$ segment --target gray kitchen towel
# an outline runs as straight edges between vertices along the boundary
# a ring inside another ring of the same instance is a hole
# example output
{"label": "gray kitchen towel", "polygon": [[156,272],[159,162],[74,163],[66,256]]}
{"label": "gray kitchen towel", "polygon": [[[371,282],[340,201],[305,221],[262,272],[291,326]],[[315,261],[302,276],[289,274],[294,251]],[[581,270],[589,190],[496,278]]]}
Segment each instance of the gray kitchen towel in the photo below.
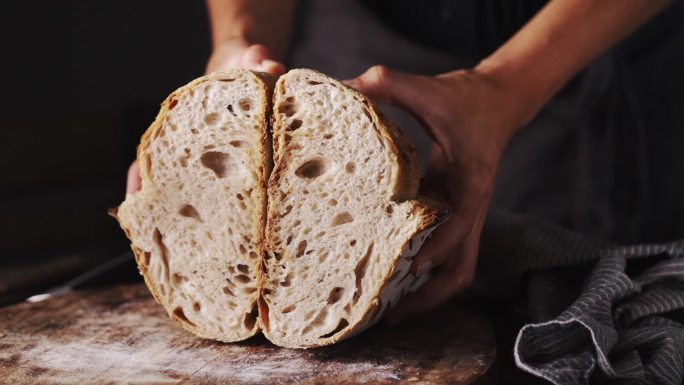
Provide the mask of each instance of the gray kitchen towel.
{"label": "gray kitchen towel", "polygon": [[[529,275],[528,310],[532,321],[519,331],[514,350],[517,367],[554,384],[682,384],[684,376],[684,241],[659,244],[620,246],[561,228],[543,220],[520,216],[494,209],[489,217],[483,238],[484,253],[490,257],[498,250],[506,250],[506,263],[498,268]],[[569,270],[582,265],[594,266],[587,275],[578,270],[564,276],[556,272]],[[575,294],[573,286],[578,281],[583,282]]]}

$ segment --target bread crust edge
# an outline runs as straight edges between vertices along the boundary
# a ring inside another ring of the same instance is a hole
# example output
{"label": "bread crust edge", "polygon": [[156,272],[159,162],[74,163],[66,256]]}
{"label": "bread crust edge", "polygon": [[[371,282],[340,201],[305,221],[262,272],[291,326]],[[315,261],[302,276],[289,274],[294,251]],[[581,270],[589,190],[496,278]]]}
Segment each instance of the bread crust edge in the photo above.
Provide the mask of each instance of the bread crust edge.
{"label": "bread crust edge", "polygon": [[[273,337],[267,328],[263,329],[264,336],[278,346],[289,348],[314,348],[333,344],[358,334],[378,322],[397,302],[396,297],[401,297],[418,282],[418,278],[405,279],[399,289],[390,287],[388,284],[402,259],[411,264],[414,257],[433,231],[449,217],[450,211],[449,206],[438,201],[418,195],[419,179],[418,159],[415,147],[407,136],[370,100],[363,94],[339,81],[317,71],[308,69],[297,69],[289,72],[296,71],[322,78],[343,90],[351,92],[358,101],[362,103],[369,113],[373,125],[376,132],[388,147],[398,172],[395,178],[391,200],[399,203],[407,201],[412,205],[411,211],[420,218],[419,224],[412,234],[401,246],[393,258],[391,266],[377,292],[373,294],[374,299],[364,313],[347,327],[335,335],[306,344],[288,342]],[[288,168],[280,163],[287,159],[284,153],[284,144],[280,142],[281,122],[277,113],[273,113],[272,120],[273,151],[274,167],[268,183],[269,198],[267,219],[272,216],[274,211],[271,204],[270,191],[277,186],[283,173]],[[276,106],[277,93],[284,89],[285,76],[280,76],[273,91],[272,105]],[[266,236],[267,249],[272,243],[267,227]],[[395,298],[392,304],[388,299],[383,303],[382,296]]]}
{"label": "bread crust edge", "polygon": [[267,192],[266,188],[270,167],[269,137],[268,132],[271,112],[270,103],[274,80],[269,74],[245,70],[230,70],[223,72],[216,72],[195,79],[172,92],[161,104],[160,110],[155,119],[142,136],[136,151],[136,156],[139,166],[142,183],[150,180],[145,152],[149,147],[154,133],[161,128],[169,112],[173,107],[177,97],[189,91],[199,84],[213,80],[218,80],[243,75],[252,76],[262,88],[264,97],[260,99],[264,111],[264,119],[261,137],[261,151],[262,165],[260,179],[259,198],[263,202],[262,213],[259,219],[260,233],[256,243],[261,260],[257,262],[256,278],[258,287],[257,305],[259,312],[253,329],[247,333],[234,338],[228,338],[206,334],[198,327],[183,321],[173,314],[173,309],[164,301],[162,296],[158,293],[145,265],[141,262],[143,257],[143,251],[134,246],[130,234],[129,225],[116,215],[117,208],[110,210],[110,215],[115,218],[131,243],[136,263],[145,283],[156,302],[162,306],[170,318],[174,319],[183,328],[199,337],[224,342],[238,342],[249,338],[257,334],[262,327],[260,303],[261,291],[265,273],[262,261],[265,254],[265,240],[264,231],[266,222],[265,211],[266,213]]}

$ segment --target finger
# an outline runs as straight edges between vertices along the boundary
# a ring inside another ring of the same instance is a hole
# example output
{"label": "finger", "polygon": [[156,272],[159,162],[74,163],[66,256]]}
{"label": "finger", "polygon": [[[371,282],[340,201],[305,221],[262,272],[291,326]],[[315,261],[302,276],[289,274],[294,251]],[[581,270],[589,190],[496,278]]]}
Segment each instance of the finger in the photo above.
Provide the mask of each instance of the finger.
{"label": "finger", "polygon": [[421,183],[421,187],[428,195],[435,194],[446,195],[445,188],[447,187],[444,182],[447,174],[447,166],[446,159],[440,146],[436,144],[433,144],[430,153],[425,177]]}
{"label": "finger", "polygon": [[472,174],[459,174],[451,169],[445,179],[458,181],[449,187],[451,196],[452,212],[449,218],[433,232],[432,237],[427,241],[413,262],[411,269],[416,276],[421,276],[451,257],[464,239],[472,233],[479,221],[483,222],[484,218],[478,218],[486,213],[491,192],[486,181],[482,181]]}
{"label": "finger", "polygon": [[413,99],[413,95],[416,91],[411,89],[412,79],[417,76],[397,71],[391,70],[379,64],[368,69],[366,72],[354,79],[344,81],[344,83],[373,99],[381,102],[400,105],[402,106],[410,104],[410,99]]}
{"label": "finger", "polygon": [[428,171],[426,175],[426,179],[433,180],[437,179],[441,179],[444,175],[446,171],[447,167],[446,159],[442,150],[440,146],[433,144],[431,150],[429,157],[429,167]]}
{"label": "finger", "polygon": [[260,65],[260,71],[269,73],[275,76],[279,76],[284,74],[286,70],[285,66],[281,63],[271,60],[267,59],[262,61]]}
{"label": "finger", "polygon": [[460,245],[472,230],[475,215],[477,211],[476,208],[470,207],[459,212],[455,212],[441,225],[433,232],[431,238],[427,240],[416,257],[411,267],[412,273],[418,277],[422,276],[430,271],[435,267],[440,265],[449,258],[454,256]]}
{"label": "finger", "polygon": [[432,108],[426,97],[426,92],[430,91],[428,83],[430,79],[426,77],[392,70],[380,65],[375,65],[356,78],[344,81],[344,83],[371,98],[377,101],[394,105],[403,108],[421,122],[428,135],[438,143],[442,143],[432,130],[432,128],[427,122],[426,118]]}
{"label": "finger", "polygon": [[415,292],[404,297],[397,306],[390,313],[387,318],[387,322],[396,323],[409,316],[429,311],[443,304],[456,294],[470,287],[475,275],[479,250],[479,242],[488,206],[484,207],[478,215],[474,230],[464,241],[453,256],[441,266],[437,275],[430,280]]}
{"label": "finger", "polygon": [[268,59],[272,59],[272,56],[269,50],[265,45],[256,44],[248,47],[245,51],[242,56],[241,63],[240,63],[243,67],[248,68],[259,66],[261,62]]}
{"label": "finger", "polygon": [[134,161],[131,165],[128,170],[127,176],[126,193],[128,195],[135,193],[141,189],[141,179],[139,173],[139,169],[137,161]]}
{"label": "finger", "polygon": [[472,240],[475,237],[469,237],[468,241],[464,243],[458,252],[457,256],[452,257],[454,262],[452,268],[444,269],[437,274],[414,293],[406,295],[393,310],[387,315],[387,322],[392,323],[398,322],[410,316],[426,312],[435,308],[447,301],[453,296],[471,285],[475,270],[477,249],[474,248]]}
{"label": "finger", "polygon": [[270,73],[277,76],[282,75],[285,71],[285,66],[278,62],[272,60],[273,56],[270,51],[265,45],[256,44],[249,47],[244,53],[240,63],[243,68]]}

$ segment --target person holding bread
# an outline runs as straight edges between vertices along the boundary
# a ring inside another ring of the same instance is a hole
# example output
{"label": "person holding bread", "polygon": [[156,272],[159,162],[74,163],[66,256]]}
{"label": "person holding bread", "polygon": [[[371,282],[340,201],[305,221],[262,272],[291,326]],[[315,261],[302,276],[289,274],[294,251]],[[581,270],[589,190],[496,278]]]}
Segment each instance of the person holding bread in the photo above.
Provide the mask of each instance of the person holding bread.
{"label": "person holding bread", "polygon": [[[678,89],[670,81],[680,81],[682,54],[676,39],[684,34],[681,25],[683,6],[666,0],[587,0],[515,1],[477,0],[411,1],[313,0],[309,1],[207,0],[212,29],[213,50],[205,69],[209,73],[240,67],[281,76],[289,66],[314,68],[338,78],[374,100],[399,107],[416,119],[431,141],[415,129],[416,124],[397,111],[400,128],[412,128],[426,164],[425,185],[445,191],[454,213],[438,228],[416,258],[412,268],[416,275],[434,274],[418,291],[405,297],[388,316],[392,322],[432,309],[472,285],[478,260],[479,241],[490,205],[540,216],[570,228],[619,241],[637,241],[670,235],[658,229],[681,230],[684,205],[682,182],[654,185],[649,173],[668,158],[676,172],[684,169],[675,144],[651,139],[651,130],[682,126],[682,118],[671,112],[677,99],[667,93]],[[140,186],[135,163],[129,171],[127,192],[135,192]],[[667,206],[672,216],[666,220],[650,213]]]}

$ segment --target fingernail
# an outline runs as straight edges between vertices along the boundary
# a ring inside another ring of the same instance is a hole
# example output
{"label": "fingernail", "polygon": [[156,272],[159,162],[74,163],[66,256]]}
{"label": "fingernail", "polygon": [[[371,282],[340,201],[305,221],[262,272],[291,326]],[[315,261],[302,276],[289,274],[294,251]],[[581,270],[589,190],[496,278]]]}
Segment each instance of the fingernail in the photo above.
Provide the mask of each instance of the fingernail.
{"label": "fingernail", "polygon": [[264,59],[261,63],[262,66],[278,66],[279,64],[278,62],[268,59]]}
{"label": "fingernail", "polygon": [[422,276],[428,272],[432,269],[433,265],[432,261],[427,261],[420,263],[416,268],[416,276],[418,277]]}
{"label": "fingernail", "polygon": [[265,72],[276,71],[281,72],[285,71],[285,67],[282,63],[268,59],[261,61],[261,68],[262,68],[267,71]]}
{"label": "fingernail", "polygon": [[284,71],[284,68],[282,64],[278,62],[268,59],[264,59],[259,65],[259,70],[261,71],[270,73],[275,74],[279,74]]}

